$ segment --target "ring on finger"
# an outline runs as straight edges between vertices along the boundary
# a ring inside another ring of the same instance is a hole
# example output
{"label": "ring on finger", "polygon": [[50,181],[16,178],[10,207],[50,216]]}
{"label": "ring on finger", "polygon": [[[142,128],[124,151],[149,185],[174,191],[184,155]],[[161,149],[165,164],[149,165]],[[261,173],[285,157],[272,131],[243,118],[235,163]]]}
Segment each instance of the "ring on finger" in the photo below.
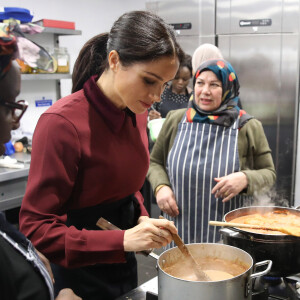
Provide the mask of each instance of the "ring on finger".
{"label": "ring on finger", "polygon": [[223,194],[226,196],[228,196],[229,192],[227,191]]}

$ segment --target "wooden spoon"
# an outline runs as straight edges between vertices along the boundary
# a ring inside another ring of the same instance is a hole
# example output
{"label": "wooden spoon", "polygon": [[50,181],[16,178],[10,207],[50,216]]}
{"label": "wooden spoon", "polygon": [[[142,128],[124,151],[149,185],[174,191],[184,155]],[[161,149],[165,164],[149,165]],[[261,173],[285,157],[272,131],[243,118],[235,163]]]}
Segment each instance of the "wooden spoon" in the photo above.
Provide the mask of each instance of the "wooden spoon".
{"label": "wooden spoon", "polygon": [[[188,248],[184,243],[178,234],[175,234],[171,233],[173,239],[175,243],[178,247],[179,249],[188,260],[191,264],[196,276],[199,281],[212,281],[210,277],[202,270],[200,266],[194,258],[190,252]],[[159,216],[160,219],[166,219],[162,216]]]}
{"label": "wooden spoon", "polygon": [[300,228],[289,226],[283,227],[269,226],[265,226],[250,224],[235,223],[229,222],[223,222],[213,221],[209,221],[209,225],[216,226],[233,227],[246,228],[259,229],[266,230],[277,231],[290,235],[300,237]]}

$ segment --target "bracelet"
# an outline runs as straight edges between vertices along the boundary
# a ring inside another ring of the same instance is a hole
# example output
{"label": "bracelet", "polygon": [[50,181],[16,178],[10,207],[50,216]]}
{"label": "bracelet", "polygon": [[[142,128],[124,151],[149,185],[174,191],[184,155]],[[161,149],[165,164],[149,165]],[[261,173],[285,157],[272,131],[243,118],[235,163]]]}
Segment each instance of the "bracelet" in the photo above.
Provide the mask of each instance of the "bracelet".
{"label": "bracelet", "polygon": [[158,185],[155,190],[155,194],[154,192],[155,196],[156,196],[159,190],[164,187],[168,185],[163,184],[162,185]]}

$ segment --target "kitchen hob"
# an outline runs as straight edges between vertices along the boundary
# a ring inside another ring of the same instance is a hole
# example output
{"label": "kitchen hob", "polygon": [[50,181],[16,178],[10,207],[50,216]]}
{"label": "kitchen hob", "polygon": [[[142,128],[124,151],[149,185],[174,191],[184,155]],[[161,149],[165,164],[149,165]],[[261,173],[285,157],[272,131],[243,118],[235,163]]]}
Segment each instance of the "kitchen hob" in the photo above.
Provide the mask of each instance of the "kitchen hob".
{"label": "kitchen hob", "polygon": [[[296,300],[300,299],[300,274],[296,275],[298,276],[293,276],[285,278],[269,277],[266,276],[256,280],[253,284],[252,296],[252,300]],[[158,300],[158,277],[155,277],[135,289],[124,295],[115,300]],[[204,297],[205,300],[205,294]]]}
{"label": "kitchen hob", "polygon": [[252,299],[255,300],[265,299],[267,300],[278,299],[285,300],[283,299],[290,300],[296,300],[300,299],[300,277],[298,276],[284,278],[276,277],[271,277],[265,276],[256,280],[253,284]]}

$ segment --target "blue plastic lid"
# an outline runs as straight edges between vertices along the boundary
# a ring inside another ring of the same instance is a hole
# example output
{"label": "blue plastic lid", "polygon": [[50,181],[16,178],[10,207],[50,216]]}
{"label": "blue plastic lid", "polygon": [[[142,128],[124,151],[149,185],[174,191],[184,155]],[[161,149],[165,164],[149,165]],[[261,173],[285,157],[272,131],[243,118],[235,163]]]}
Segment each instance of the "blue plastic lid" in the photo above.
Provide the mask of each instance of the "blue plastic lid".
{"label": "blue plastic lid", "polygon": [[15,153],[15,149],[11,141],[7,142],[5,145],[4,143],[5,147],[5,153],[3,154],[7,155],[10,155],[14,153]]}
{"label": "blue plastic lid", "polygon": [[33,18],[33,14],[28,9],[17,7],[0,7],[0,20],[4,20],[6,19],[13,18],[19,20],[23,23],[31,22],[31,21]]}

